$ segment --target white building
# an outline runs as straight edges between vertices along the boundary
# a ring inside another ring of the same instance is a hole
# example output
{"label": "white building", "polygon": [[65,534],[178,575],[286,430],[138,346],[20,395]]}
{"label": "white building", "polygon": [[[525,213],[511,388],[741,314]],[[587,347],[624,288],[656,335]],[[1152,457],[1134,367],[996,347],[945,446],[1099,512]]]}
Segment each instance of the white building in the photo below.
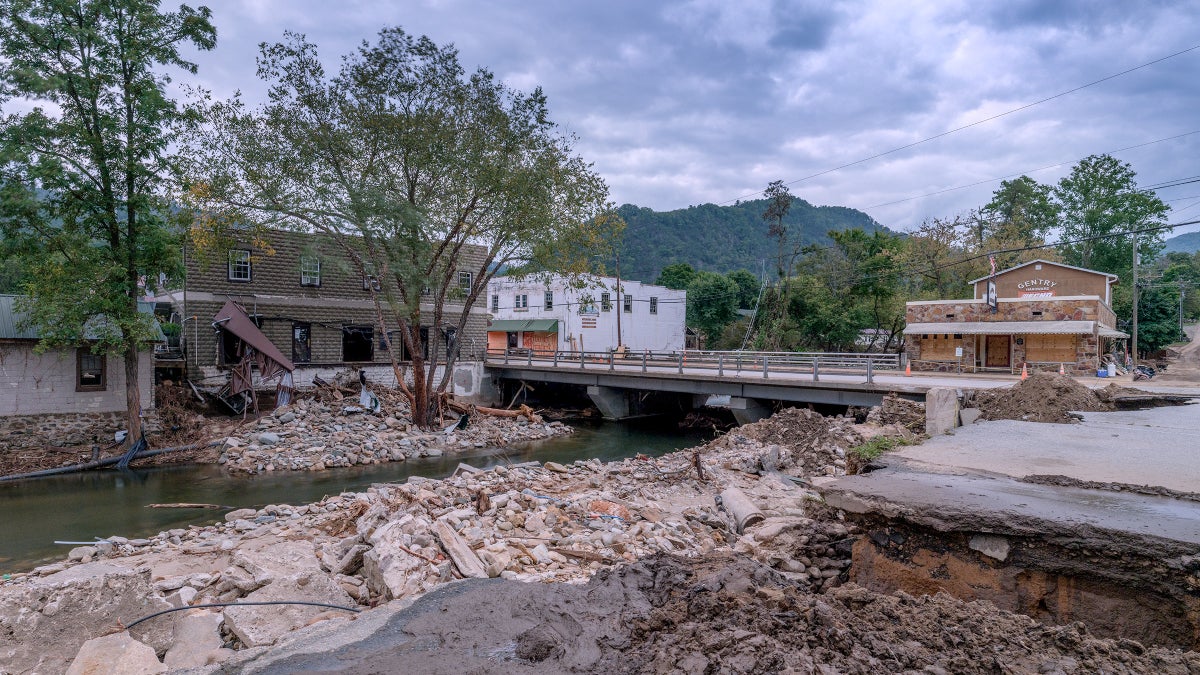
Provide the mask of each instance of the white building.
{"label": "white building", "polygon": [[[492,318],[488,329],[488,347],[490,351],[509,349],[551,353],[556,350],[600,352],[615,349],[621,343],[630,351],[680,351],[685,347],[686,292],[624,279],[618,292],[616,278],[587,275],[574,280],[561,276],[522,279],[499,277],[490,281],[488,289],[488,309]],[[618,316],[620,323],[620,339],[618,339]]]}

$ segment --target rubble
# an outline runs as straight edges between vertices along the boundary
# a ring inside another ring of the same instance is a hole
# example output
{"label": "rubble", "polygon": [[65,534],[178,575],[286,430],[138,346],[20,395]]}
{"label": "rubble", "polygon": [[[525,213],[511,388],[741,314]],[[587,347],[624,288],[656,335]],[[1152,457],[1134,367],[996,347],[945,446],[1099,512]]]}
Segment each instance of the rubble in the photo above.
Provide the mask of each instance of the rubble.
{"label": "rubble", "polygon": [[976,393],[976,404],[983,420],[1000,420],[1004,419],[1051,423],[1073,423],[1079,420],[1069,413],[1073,411],[1105,412],[1114,409],[1092,390],[1070,376],[1047,372],[1036,372],[1027,379],[1010,387],[980,391]]}
{"label": "rubble", "polygon": [[348,406],[341,402],[316,397],[299,400],[289,406],[281,407],[228,437],[216,461],[232,473],[249,474],[277,471],[321,471],[329,468],[367,465],[433,456],[542,439],[571,432],[572,428],[559,422],[533,423],[527,419],[501,418],[478,414],[470,416],[466,428],[429,432],[414,429],[401,414],[371,414],[356,406]]}

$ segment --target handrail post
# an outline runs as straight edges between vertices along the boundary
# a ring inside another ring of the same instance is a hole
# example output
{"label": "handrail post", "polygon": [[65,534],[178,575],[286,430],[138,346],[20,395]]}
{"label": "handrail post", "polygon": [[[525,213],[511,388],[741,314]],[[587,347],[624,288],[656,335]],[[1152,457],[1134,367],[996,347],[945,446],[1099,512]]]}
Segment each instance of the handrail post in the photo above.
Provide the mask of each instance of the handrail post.
{"label": "handrail post", "polygon": [[718,354],[718,375],[722,377],[724,376],[723,367],[723,354]]}
{"label": "handrail post", "polygon": [[527,366],[531,366],[532,364],[533,349],[529,348],[527,351]]}
{"label": "handrail post", "polygon": [[557,368],[560,353],[557,349],[554,351],[553,362],[553,366]]}
{"label": "handrail post", "polygon": [[581,348],[580,353],[580,367],[582,370],[585,366],[585,353]]}
{"label": "handrail post", "polygon": [[684,353],[681,351],[678,356],[678,373],[681,374],[683,373],[684,359]]}
{"label": "handrail post", "polygon": [[812,373],[814,382],[819,382],[819,356],[814,355],[813,360]]}
{"label": "handrail post", "polygon": [[647,364],[648,350],[644,350],[642,355],[641,364],[643,373],[647,373]]}
{"label": "handrail post", "polygon": [[872,358],[868,355],[866,364],[867,376],[867,384],[873,384],[873,362]]}
{"label": "handrail post", "polygon": [[505,365],[508,365],[509,361],[509,351],[506,347],[504,350],[504,361]]}
{"label": "handrail post", "polygon": [[610,371],[615,370],[614,352],[610,351],[608,356],[609,366]]}
{"label": "handrail post", "polygon": [[769,364],[769,356],[763,355],[762,368],[763,378],[766,379],[768,378]]}

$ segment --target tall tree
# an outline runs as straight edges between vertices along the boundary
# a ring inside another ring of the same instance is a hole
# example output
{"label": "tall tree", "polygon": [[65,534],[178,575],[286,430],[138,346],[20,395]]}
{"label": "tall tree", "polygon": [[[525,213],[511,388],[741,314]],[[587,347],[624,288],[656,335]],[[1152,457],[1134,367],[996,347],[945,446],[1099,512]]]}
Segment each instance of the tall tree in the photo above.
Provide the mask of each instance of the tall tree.
{"label": "tall tree", "polygon": [[[1068,264],[1116,274],[1127,277],[1132,265],[1133,237],[1128,234],[1137,229],[1164,224],[1169,207],[1152,192],[1138,189],[1135,174],[1131,166],[1108,155],[1093,155],[1082,160],[1054,189],[1054,194],[1061,206],[1060,239],[1066,241],[1086,240],[1059,246],[1063,260]],[[1168,229],[1137,235],[1139,254],[1149,261],[1162,249],[1164,236]]]}
{"label": "tall tree", "polygon": [[993,235],[1005,231],[1003,236],[1034,240],[1042,240],[1058,226],[1059,206],[1053,201],[1052,186],[1041,184],[1026,175],[1012,180],[1005,180],[993,194],[992,200],[981,210]]}
{"label": "tall tree", "polygon": [[754,308],[759,297],[761,284],[759,278],[755,276],[747,270],[736,270],[725,275],[737,285],[739,289],[738,296],[738,307],[744,309],[750,309]]}
{"label": "tall tree", "polygon": [[[524,94],[501,83],[485,68],[466,74],[452,45],[440,46],[426,37],[416,38],[397,28],[388,28],[344,59],[337,75],[327,76],[314,45],[299,35],[288,34],[282,43],[261,46],[258,74],[269,87],[269,102],[253,110],[237,99],[210,106],[210,126],[193,139],[193,201],[207,230],[238,221],[321,233],[337,244],[362,274],[379,280],[373,295],[381,338],[396,326],[411,363],[411,389],[395,349],[389,349],[398,382],[409,398],[414,423],[425,428],[437,422],[433,413],[458,355],[453,335],[461,335],[470,312],[499,268],[582,271],[597,248],[603,248],[623,222],[606,209],[607,186],[574,151],[572,138],[557,131],[540,88]],[[445,367],[439,375],[437,341],[427,361],[421,330],[431,337],[443,332]],[[482,252],[465,271],[470,251]]]}
{"label": "tall tree", "polygon": [[723,275],[703,271],[697,273],[687,289],[687,308],[686,312],[688,324],[698,329],[710,340],[717,338],[726,326],[737,318],[737,304],[738,288],[735,282]]}
{"label": "tall tree", "polygon": [[166,94],[169,78],[159,70],[167,66],[194,73],[197,66],[181,57],[180,48],[189,45],[205,50],[214,48],[216,37],[209,9],[184,6],[164,14],[154,0],[0,0],[0,54],[6,62],[0,73],[3,95],[34,103],[31,113],[7,115],[0,124],[0,182],[4,191],[0,206],[0,220],[9,239],[24,240],[24,250],[37,249],[36,258],[26,260],[28,271],[22,290],[31,297],[27,306],[46,346],[81,344],[93,336],[95,351],[119,353],[123,357],[130,444],[139,436],[141,406],[138,355],[153,333],[149,318],[138,313],[139,280],[178,266],[177,249],[169,231],[165,181],[175,165],[169,146],[180,130],[195,118]]}
{"label": "tall tree", "polygon": [[768,223],[768,236],[777,241],[777,256],[776,265],[777,277],[782,281],[791,269],[785,269],[786,247],[788,236],[787,226],[784,221],[791,207],[794,198],[782,180],[777,180],[769,183],[763,194],[767,200],[767,206],[761,217]]}
{"label": "tall tree", "polygon": [[663,268],[654,283],[669,288],[676,290],[686,290],[697,274],[696,270],[688,263],[673,263]]}

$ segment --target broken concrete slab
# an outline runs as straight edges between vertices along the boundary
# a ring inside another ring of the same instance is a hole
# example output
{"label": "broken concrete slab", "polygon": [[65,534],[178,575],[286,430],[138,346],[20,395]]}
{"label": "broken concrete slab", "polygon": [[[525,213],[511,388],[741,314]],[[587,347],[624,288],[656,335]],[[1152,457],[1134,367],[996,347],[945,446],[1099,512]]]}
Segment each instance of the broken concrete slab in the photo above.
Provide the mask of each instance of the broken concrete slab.
{"label": "broken concrete slab", "polygon": [[163,661],[164,665],[173,670],[203,666],[223,661],[234,654],[233,650],[223,649],[223,641],[219,631],[224,619],[223,615],[219,612],[203,610],[191,610],[176,620],[174,627],[174,643],[167,652]]}
{"label": "broken concrete slab", "polygon": [[925,407],[926,419],[925,433],[931,436],[935,436],[952,431],[957,426],[959,415],[959,394],[954,388],[930,388],[926,395]]}
{"label": "broken concrete slab", "polygon": [[132,638],[127,630],[122,632],[89,640],[82,645],[67,671],[67,675],[105,675],[111,673],[120,673],[124,675],[148,675],[166,672],[167,667],[160,662],[153,648]]}
{"label": "broken concrete slab", "polygon": [[[247,647],[252,647],[272,644],[284,634],[308,624],[328,610],[320,607],[301,605],[270,605],[266,606],[233,606],[225,608],[223,614],[227,626]],[[277,580],[247,595],[245,600],[249,602],[299,601],[326,603],[346,607],[355,607],[356,603],[338,584],[324,573],[316,572]]]}
{"label": "broken concrete slab", "polygon": [[1003,562],[1008,558],[1010,548],[1008,539],[1002,536],[994,535],[979,534],[971,537],[968,544],[970,548],[990,557]]}

